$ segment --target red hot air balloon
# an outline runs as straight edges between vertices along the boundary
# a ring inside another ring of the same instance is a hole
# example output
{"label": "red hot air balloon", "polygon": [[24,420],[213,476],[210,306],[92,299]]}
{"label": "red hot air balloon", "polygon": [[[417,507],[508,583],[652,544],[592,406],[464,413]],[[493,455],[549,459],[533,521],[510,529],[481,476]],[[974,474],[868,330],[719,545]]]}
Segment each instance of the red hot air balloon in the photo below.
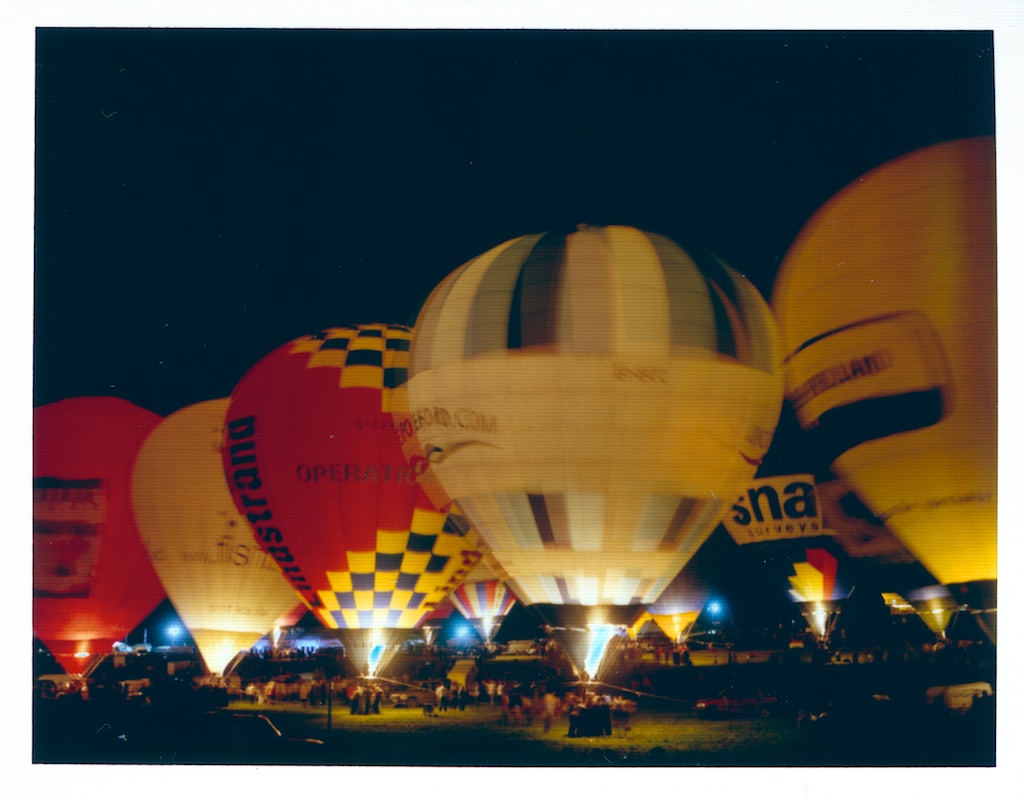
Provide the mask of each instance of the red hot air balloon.
{"label": "red hot air balloon", "polygon": [[166,596],[137,532],[132,510],[130,488],[133,463],[137,450],[162,417],[116,397],[83,397],[67,399],[37,408],[34,413],[33,574],[33,622],[35,632],[68,673],[81,673],[92,655],[106,652],[142,621]]}
{"label": "red hot air balloon", "polygon": [[367,665],[375,672],[374,656],[388,650],[395,631],[410,631],[459,584],[479,558],[474,531],[450,524],[447,509],[437,509],[419,485],[420,470],[407,461],[394,429],[391,410],[392,389],[404,382],[411,330],[403,326],[375,324],[333,329],[291,341],[267,355],[244,376],[231,396],[222,453],[227,478],[236,506],[251,524],[257,541],[277,562],[295,590],[324,626],[354,633],[341,635],[351,660],[360,669]]}

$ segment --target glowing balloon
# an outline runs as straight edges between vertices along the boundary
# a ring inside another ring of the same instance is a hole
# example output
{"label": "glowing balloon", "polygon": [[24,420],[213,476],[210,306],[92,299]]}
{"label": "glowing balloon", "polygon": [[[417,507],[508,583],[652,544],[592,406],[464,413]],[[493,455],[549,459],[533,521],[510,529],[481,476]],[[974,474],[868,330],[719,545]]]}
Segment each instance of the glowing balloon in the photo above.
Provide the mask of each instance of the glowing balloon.
{"label": "glowing balloon", "polygon": [[752,475],[769,444],[779,416],[782,396],[781,353],[769,308],[754,286],[713,256],[685,251],[667,238],[628,227],[579,227],[574,233],[529,235],[504,243],[462,266],[435,288],[416,321],[402,434],[410,451],[430,461],[424,485],[439,498],[453,498],[488,545],[516,596],[558,626],[631,625],[668,585],[712,531],[724,510],[719,501]]}
{"label": "glowing balloon", "polygon": [[665,635],[675,642],[685,641],[705,606],[715,584],[737,560],[737,544],[719,524],[656,601],[646,607],[648,614]]}
{"label": "glowing balloon", "polygon": [[455,588],[479,558],[476,532],[453,524],[446,509],[437,507],[427,498],[419,483],[422,466],[407,462],[395,432],[392,414],[392,391],[404,381],[412,330],[396,325],[362,325],[301,337],[274,350],[249,370],[232,393],[222,450],[223,464],[235,505],[251,524],[257,540],[322,624],[326,627],[365,633],[341,636],[357,668],[374,667],[371,656],[389,651],[397,632],[410,630]]}
{"label": "glowing balloon", "polygon": [[299,600],[289,582],[284,579],[275,561],[264,553],[254,541],[248,522],[237,511],[225,481],[220,448],[229,400],[225,398],[198,403],[171,414],[153,429],[139,450],[133,473],[132,500],[139,533],[170,599],[212,673],[221,674],[233,657],[271,631],[279,617],[292,611]]}
{"label": "glowing balloon", "polygon": [[818,452],[840,478],[960,602],[994,616],[997,572],[997,385],[994,139],[985,137],[941,143],[907,154],[870,171],[832,198],[810,219],[787,254],[771,296],[787,353],[785,393]]}
{"label": "glowing balloon", "polygon": [[136,451],[161,417],[117,397],[79,397],[42,406],[34,410],[33,577],[33,621],[35,633],[68,673],[81,673],[93,655],[107,653],[165,599],[165,592],[140,541],[131,509],[130,488],[131,468]]}
{"label": "glowing balloon", "polygon": [[[825,522],[846,554],[863,566],[861,574],[871,574],[873,587],[882,589],[883,600],[891,609],[893,602],[907,605],[939,639],[946,639],[948,630],[959,606],[946,587],[940,585],[906,549],[881,521],[874,517],[858,498],[840,481],[833,479],[818,484],[816,490],[817,499]],[[910,613],[901,608],[898,613]]]}
{"label": "glowing balloon", "polygon": [[474,624],[484,641],[489,642],[516,601],[515,596],[504,582],[499,579],[486,556],[470,571],[459,587],[447,598],[463,616]]}

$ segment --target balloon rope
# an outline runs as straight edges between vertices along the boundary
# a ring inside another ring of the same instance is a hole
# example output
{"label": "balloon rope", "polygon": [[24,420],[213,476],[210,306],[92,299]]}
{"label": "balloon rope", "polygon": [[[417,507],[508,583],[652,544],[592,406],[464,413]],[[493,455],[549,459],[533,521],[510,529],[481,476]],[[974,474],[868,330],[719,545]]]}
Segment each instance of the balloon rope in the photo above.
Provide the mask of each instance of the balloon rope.
{"label": "balloon rope", "polygon": [[569,685],[584,686],[600,686],[612,689],[633,695],[646,697],[661,700],[690,705],[690,701],[670,697],[619,686],[598,681],[592,681],[585,684],[581,680],[573,684]]}

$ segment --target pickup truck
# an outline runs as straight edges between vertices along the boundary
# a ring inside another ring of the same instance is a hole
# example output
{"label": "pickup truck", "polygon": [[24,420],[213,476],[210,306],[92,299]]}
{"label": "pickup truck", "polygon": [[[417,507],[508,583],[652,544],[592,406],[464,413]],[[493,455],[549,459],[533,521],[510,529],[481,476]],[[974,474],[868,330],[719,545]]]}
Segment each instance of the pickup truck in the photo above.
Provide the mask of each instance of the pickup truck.
{"label": "pickup truck", "polygon": [[779,708],[778,698],[773,694],[765,692],[758,688],[747,689],[731,686],[714,696],[697,700],[693,708],[697,716],[704,718],[713,718],[723,715],[754,715],[769,719]]}

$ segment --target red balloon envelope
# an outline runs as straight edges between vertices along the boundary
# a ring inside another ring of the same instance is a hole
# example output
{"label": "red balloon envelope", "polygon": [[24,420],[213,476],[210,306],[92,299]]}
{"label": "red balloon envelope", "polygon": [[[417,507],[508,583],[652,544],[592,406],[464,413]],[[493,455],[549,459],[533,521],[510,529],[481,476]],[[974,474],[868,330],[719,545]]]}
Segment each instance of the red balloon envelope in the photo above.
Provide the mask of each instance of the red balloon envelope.
{"label": "red balloon envelope", "polygon": [[67,399],[34,410],[33,585],[33,620],[35,634],[69,673],[79,673],[87,665],[89,654],[108,652],[115,641],[125,638],[166,596],[137,532],[131,505],[130,480],[135,456],[144,439],[162,417],[116,397],[83,397]]}
{"label": "red balloon envelope", "polygon": [[420,470],[408,463],[394,430],[391,409],[392,390],[404,383],[411,329],[396,325],[363,325],[328,329],[315,336],[305,336],[279,347],[250,369],[233,391],[227,417],[223,454],[226,476],[237,507],[250,521],[257,541],[278,563],[304,601],[326,627],[350,630],[412,629],[455,588],[479,557],[476,532],[448,525],[447,509],[437,510],[419,485]]}

